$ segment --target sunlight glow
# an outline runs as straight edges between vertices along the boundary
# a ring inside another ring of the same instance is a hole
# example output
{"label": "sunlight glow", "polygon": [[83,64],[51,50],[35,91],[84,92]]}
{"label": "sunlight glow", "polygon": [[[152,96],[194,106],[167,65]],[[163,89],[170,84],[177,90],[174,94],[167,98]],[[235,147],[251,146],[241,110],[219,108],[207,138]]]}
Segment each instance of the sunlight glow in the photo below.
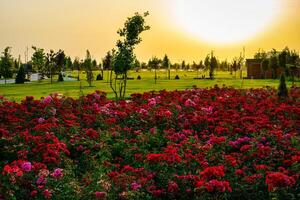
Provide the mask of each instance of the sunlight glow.
{"label": "sunlight glow", "polygon": [[188,32],[200,39],[210,43],[223,44],[239,43],[253,37],[269,27],[279,14],[281,6],[281,0],[172,0],[173,4],[172,11],[176,21],[180,28],[184,32]]}

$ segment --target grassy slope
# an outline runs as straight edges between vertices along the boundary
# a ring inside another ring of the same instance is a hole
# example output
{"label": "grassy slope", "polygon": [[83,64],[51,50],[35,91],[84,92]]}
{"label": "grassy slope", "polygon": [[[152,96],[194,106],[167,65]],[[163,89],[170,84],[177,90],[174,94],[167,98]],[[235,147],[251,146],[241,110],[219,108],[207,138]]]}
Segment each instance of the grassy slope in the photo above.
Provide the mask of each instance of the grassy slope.
{"label": "grassy slope", "polygon": [[[232,86],[236,88],[254,88],[268,86],[277,87],[279,83],[279,80],[250,80],[246,79],[242,80],[234,77],[227,72],[217,72],[215,80],[205,80],[207,79],[196,80],[192,78],[196,77],[196,72],[174,71],[171,72],[171,80],[167,80],[167,76],[166,72],[158,72],[158,77],[157,84],[154,84],[154,71],[149,73],[149,71],[137,73],[132,71],[128,76],[136,79],[128,81],[127,96],[133,93],[155,90],[160,90],[165,89],[170,90],[192,88],[193,84],[203,88],[212,86],[216,84],[220,86],[224,84],[227,86]],[[110,99],[114,96],[107,81],[107,73],[105,72],[103,81],[93,81],[93,87],[89,87],[85,80],[85,76],[82,72],[80,76],[83,81],[62,82],[59,83],[55,81],[52,85],[48,79],[41,82],[34,82],[18,85],[14,84],[0,85],[0,94],[13,101],[19,101],[26,96],[33,96],[38,99],[43,96],[47,96],[51,93],[57,92],[66,96],[77,97],[83,94],[87,94],[97,90],[101,90],[107,92]],[[176,74],[180,75],[180,80],[173,80]],[[142,76],[142,80],[136,80],[137,75]],[[81,82],[82,92],[80,92],[80,82]],[[287,82],[288,86],[290,86],[292,82]],[[299,81],[295,84],[299,85]],[[77,75],[74,72],[73,76]],[[201,76],[200,72],[198,76]],[[57,81],[57,78],[53,79]],[[99,73],[95,73],[95,75]]]}

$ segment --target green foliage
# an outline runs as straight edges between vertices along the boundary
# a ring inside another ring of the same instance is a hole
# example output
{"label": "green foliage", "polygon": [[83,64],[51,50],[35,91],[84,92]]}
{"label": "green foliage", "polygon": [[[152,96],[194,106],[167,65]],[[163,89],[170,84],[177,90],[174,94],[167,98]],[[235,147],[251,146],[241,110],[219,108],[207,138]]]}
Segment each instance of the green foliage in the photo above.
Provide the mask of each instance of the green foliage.
{"label": "green foliage", "polygon": [[262,60],[261,65],[264,75],[263,75],[265,79],[265,74],[268,69],[269,69],[269,60],[265,58],[265,59]]}
{"label": "green foliage", "polygon": [[24,84],[25,80],[25,71],[23,65],[21,65],[18,72],[16,76],[15,83],[18,84]]}
{"label": "green foliage", "polygon": [[0,74],[4,77],[5,81],[5,85],[6,83],[6,79],[12,76],[12,72],[13,62],[12,56],[10,52],[11,47],[6,47],[3,52],[0,61],[1,59],[0,66]]}
{"label": "green foliage", "polygon": [[214,79],[214,72],[215,70],[218,66],[218,61],[216,57],[214,55],[212,51],[211,54],[206,56],[204,63],[206,70],[209,70],[209,76],[211,80]]}
{"label": "green foliage", "polygon": [[93,78],[94,78],[92,69],[93,65],[91,55],[88,49],[86,52],[86,57],[83,63],[83,65],[85,69],[86,75],[86,79],[89,85],[90,88],[92,85]]}
{"label": "green foliage", "polygon": [[65,56],[65,65],[66,69],[74,70],[72,60],[68,55],[66,58]]}
{"label": "green foliage", "polygon": [[[136,59],[133,51],[136,45],[140,43],[142,40],[140,36],[142,32],[150,29],[150,27],[145,24],[145,17],[150,14],[147,12],[142,15],[135,13],[134,17],[129,17],[126,21],[123,28],[118,30],[118,33],[122,40],[118,40],[116,45],[118,49],[112,53],[112,70],[115,75],[114,80],[114,84],[113,82],[112,71],[110,78],[110,85],[114,93],[115,93],[116,99],[124,99],[126,91],[127,79],[127,71],[131,69],[134,65]],[[116,82],[121,79],[118,84]]]}
{"label": "green foliage", "polygon": [[104,70],[112,69],[112,55],[110,51],[108,51],[105,57],[102,59],[103,67]]}
{"label": "green foliage", "polygon": [[38,48],[34,46],[32,46],[32,48],[34,51],[34,52],[31,58],[31,62],[33,67],[33,69],[37,70],[38,72],[42,74],[42,76],[44,75],[45,71],[46,58],[45,56],[44,49]]}
{"label": "green foliage", "polygon": [[64,81],[63,76],[63,75],[60,71],[58,78],[58,82],[63,82]]}
{"label": "green foliage", "polygon": [[277,74],[276,71],[279,66],[279,64],[278,59],[277,52],[274,48],[273,51],[272,50],[271,55],[269,59],[269,69],[270,67],[273,71],[273,78],[276,78]]}

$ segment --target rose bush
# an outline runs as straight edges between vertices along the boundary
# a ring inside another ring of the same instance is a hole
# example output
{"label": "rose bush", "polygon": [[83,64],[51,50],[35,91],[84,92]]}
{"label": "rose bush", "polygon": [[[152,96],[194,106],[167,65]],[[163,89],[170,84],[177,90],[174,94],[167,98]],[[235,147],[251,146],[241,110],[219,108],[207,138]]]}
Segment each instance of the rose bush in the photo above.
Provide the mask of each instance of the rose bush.
{"label": "rose bush", "polygon": [[191,90],[150,92],[142,94],[133,94],[129,100],[117,102],[107,99],[105,93],[99,91],[76,100],[55,94],[38,101],[31,97],[27,97],[20,103],[10,102],[1,97],[0,102],[0,199],[209,199],[300,199],[300,87],[295,87],[290,89],[290,97],[284,101],[278,99],[275,89],[255,89],[243,90],[216,87],[209,89],[201,89],[195,88]]}

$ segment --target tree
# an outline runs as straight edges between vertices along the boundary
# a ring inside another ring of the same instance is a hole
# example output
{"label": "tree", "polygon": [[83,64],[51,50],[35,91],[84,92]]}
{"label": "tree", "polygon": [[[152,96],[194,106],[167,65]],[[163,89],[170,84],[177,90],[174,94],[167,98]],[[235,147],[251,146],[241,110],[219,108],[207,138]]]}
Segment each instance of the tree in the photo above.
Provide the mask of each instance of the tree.
{"label": "tree", "polygon": [[154,69],[155,75],[154,77],[155,81],[155,85],[157,81],[157,70],[159,67],[160,62],[161,64],[161,60],[156,57],[153,57],[153,58],[149,60],[148,65],[151,69]]}
{"label": "tree", "polygon": [[273,78],[277,78],[277,69],[279,66],[277,54],[277,52],[274,48],[271,53],[271,55],[269,59],[269,68],[272,69],[272,76]]}
{"label": "tree", "polygon": [[86,52],[86,57],[83,63],[83,65],[85,69],[86,75],[86,79],[89,85],[90,88],[92,86],[93,76],[93,72],[92,70],[93,64],[90,52],[89,51],[88,49]]}
{"label": "tree", "polygon": [[77,70],[77,81],[80,81],[80,76],[79,78],[80,70],[80,62],[78,57],[76,57],[73,62],[73,68]]}
{"label": "tree", "polygon": [[185,70],[186,68],[186,66],[185,61],[182,61],[181,65],[181,69]]}
{"label": "tree", "polygon": [[71,56],[67,56],[66,58],[65,56],[65,65],[66,69],[70,70],[74,70],[72,60],[70,57]]}
{"label": "tree", "polygon": [[283,72],[281,75],[280,82],[278,89],[278,97],[282,99],[284,99],[284,98],[288,97],[288,92],[285,80],[285,76]]}
{"label": "tree", "polygon": [[38,74],[41,74],[41,76],[38,76],[39,81],[40,80],[42,79],[44,75],[46,59],[44,51],[44,49],[38,48],[34,46],[32,46],[32,48],[34,51],[34,52],[31,58],[32,65],[35,70],[37,70]]}
{"label": "tree", "polygon": [[162,67],[166,69],[167,69],[168,73],[168,78],[170,81],[170,64],[171,66],[170,60],[166,54],[165,55],[162,61]]}
{"label": "tree", "polygon": [[[110,85],[115,95],[116,99],[124,99],[126,93],[127,79],[127,73],[133,66],[135,58],[134,51],[135,46],[142,41],[140,34],[145,31],[151,28],[145,24],[145,17],[150,14],[147,12],[142,15],[135,13],[134,17],[129,17],[126,21],[123,28],[119,29],[118,33],[122,40],[118,40],[116,45],[118,49],[113,53],[112,68],[110,76]],[[114,71],[114,79],[112,74]],[[118,85],[117,83],[118,80]]]}
{"label": "tree", "polygon": [[205,67],[202,60],[201,60],[198,65],[196,65],[197,74],[197,78],[199,78],[199,70],[204,70],[205,68]]}
{"label": "tree", "polygon": [[107,82],[109,82],[109,75],[108,70],[112,70],[112,54],[109,50],[103,59],[102,58],[103,70],[107,70]]}
{"label": "tree", "polygon": [[53,83],[53,76],[55,69],[55,57],[56,55],[53,50],[50,50],[50,52],[46,54],[46,58],[45,71],[48,76],[50,76],[51,84]]}
{"label": "tree", "polygon": [[269,68],[269,60],[267,58],[263,58],[265,59],[262,59],[261,64],[261,66],[263,73],[264,80],[266,77],[266,72]]}
{"label": "tree", "polygon": [[232,70],[235,72],[235,79],[236,77],[236,72],[238,69],[237,59],[235,58],[233,61],[232,65],[231,66]]}
{"label": "tree", "polygon": [[258,52],[255,53],[254,58],[257,59],[266,59],[267,57],[267,53],[263,50],[259,49]]}
{"label": "tree", "polygon": [[10,52],[11,47],[6,47],[3,52],[2,51],[3,56],[1,56],[0,74],[4,77],[5,81],[5,85],[7,81],[7,77],[8,78],[12,76],[12,70],[11,72],[13,65],[13,61],[12,56]]}
{"label": "tree", "polygon": [[218,63],[217,58],[213,55],[213,51],[212,50],[211,54],[206,56],[204,64],[207,70],[208,68],[209,72],[209,75],[210,79],[214,79],[214,72],[218,65]]}
{"label": "tree", "polygon": [[18,84],[24,84],[25,80],[25,71],[23,65],[20,65],[18,72],[16,76],[15,83]]}
{"label": "tree", "polygon": [[95,69],[97,68],[97,61],[94,59],[93,58],[92,64],[92,68]]}
{"label": "tree", "polygon": [[280,67],[286,68],[287,60],[287,58],[289,50],[290,49],[286,48],[284,49],[279,53],[278,58],[278,63]]}

